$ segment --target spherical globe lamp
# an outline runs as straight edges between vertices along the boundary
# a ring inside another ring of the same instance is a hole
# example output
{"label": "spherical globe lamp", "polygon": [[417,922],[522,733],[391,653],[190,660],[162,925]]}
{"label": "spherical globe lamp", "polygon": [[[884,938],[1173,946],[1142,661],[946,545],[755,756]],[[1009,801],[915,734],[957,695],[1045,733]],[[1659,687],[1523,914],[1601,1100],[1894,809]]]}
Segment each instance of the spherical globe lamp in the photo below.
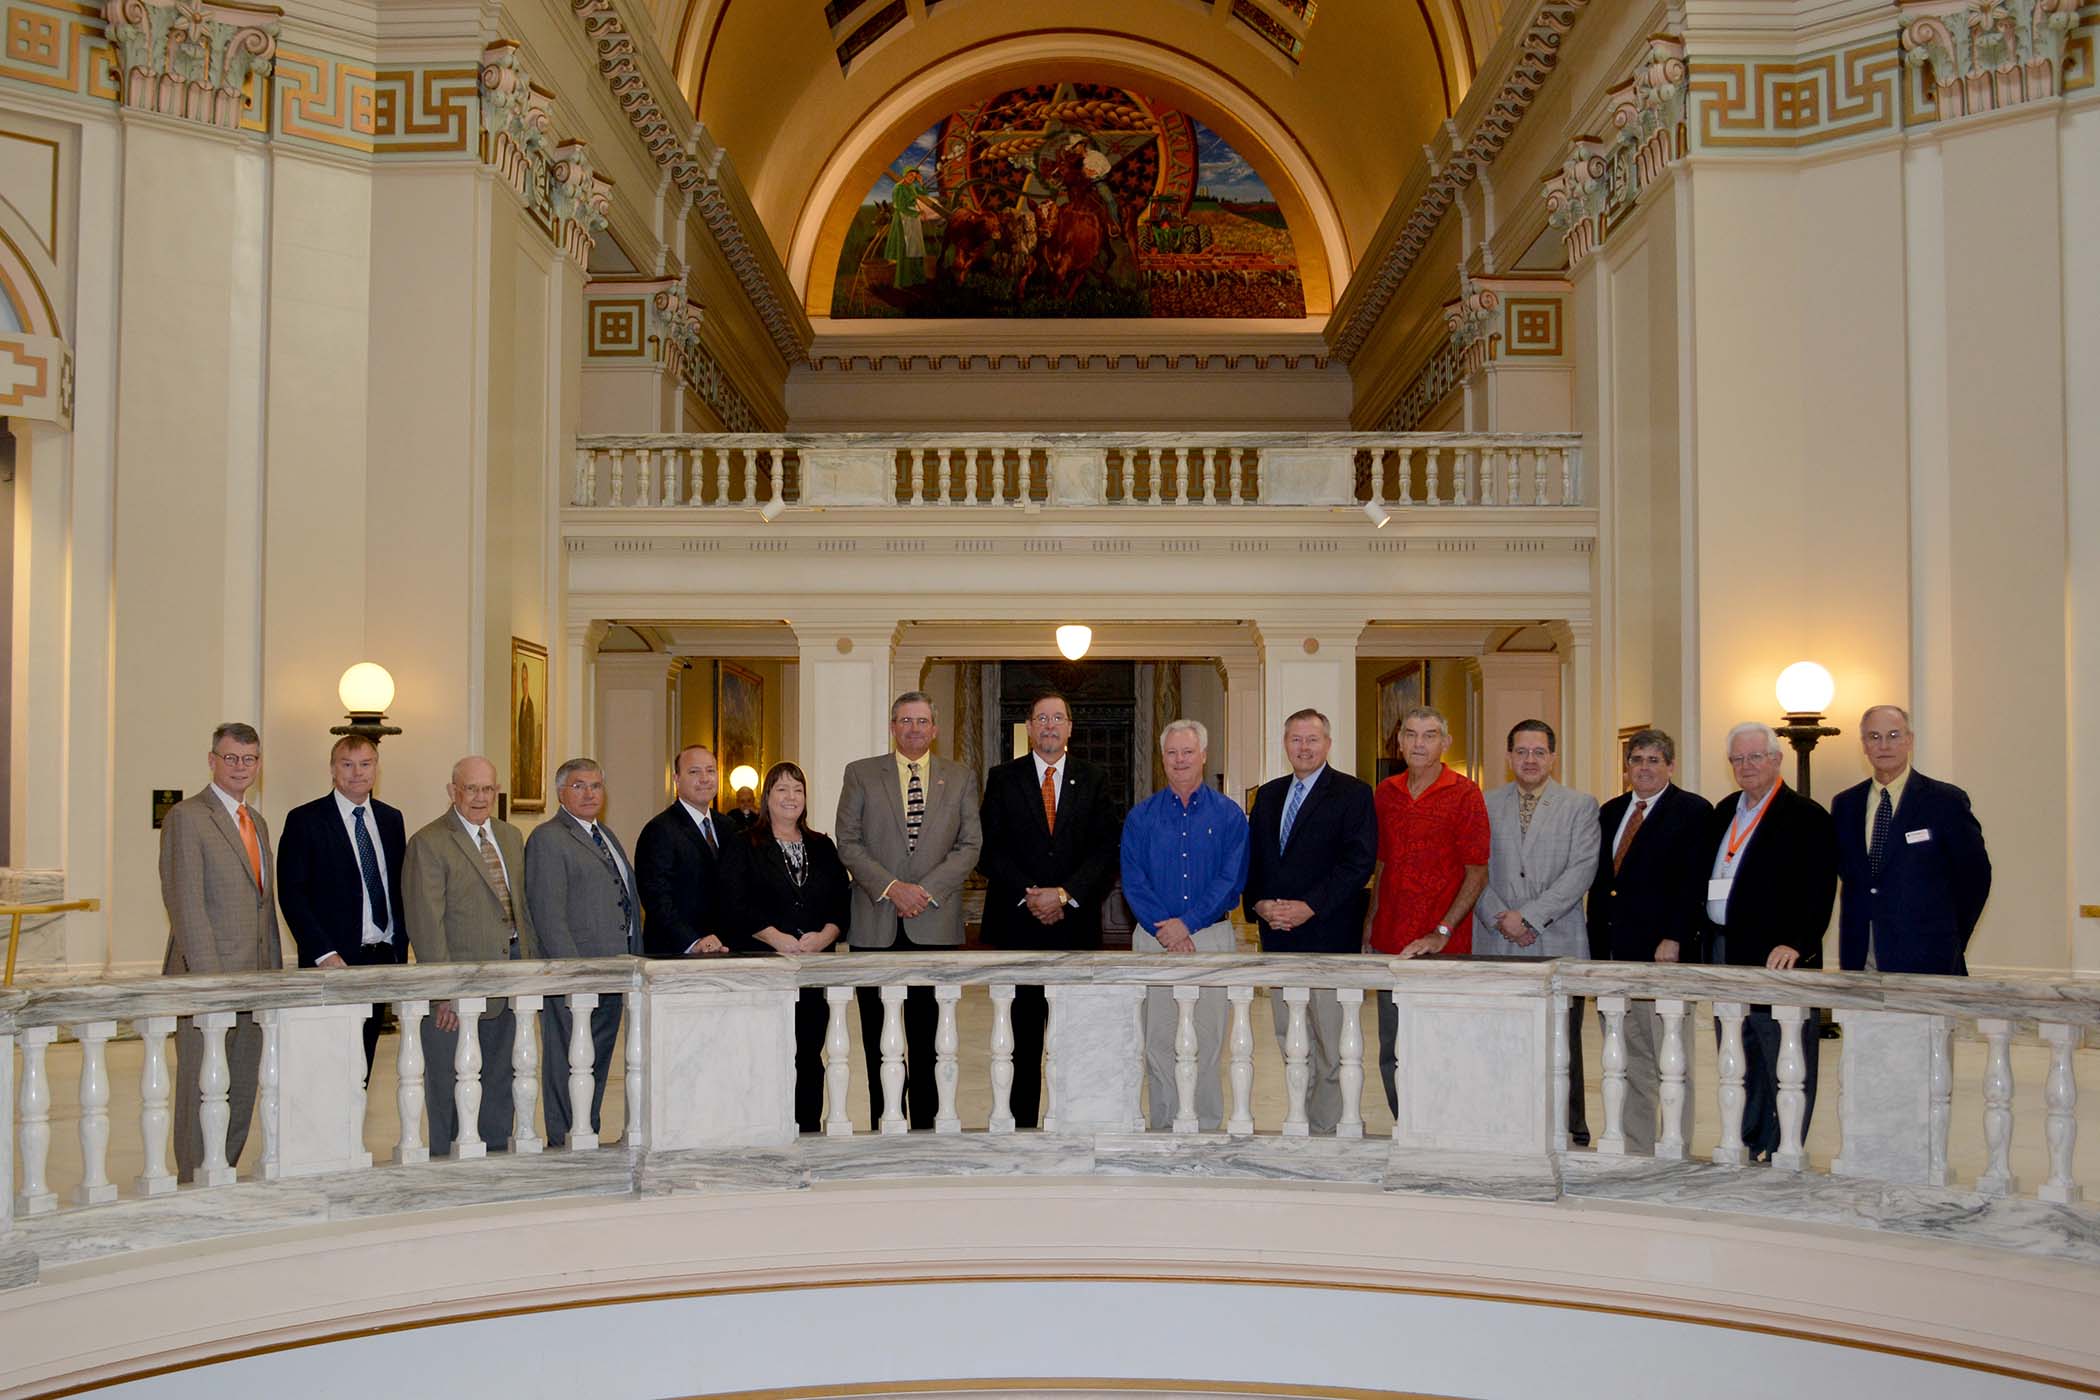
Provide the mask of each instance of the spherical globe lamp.
{"label": "spherical globe lamp", "polygon": [[1056,641],[1059,652],[1069,661],[1078,661],[1085,656],[1090,647],[1093,634],[1091,627],[1081,624],[1068,624],[1056,628]]}
{"label": "spherical globe lamp", "polygon": [[401,728],[386,724],[386,711],[395,698],[396,688],[392,677],[384,667],[372,662],[359,662],[348,668],[341,676],[338,689],[339,698],[345,709],[348,723],[331,728],[330,732],[339,736],[358,735],[368,739],[376,746],[383,736],[402,734]]}
{"label": "spherical globe lamp", "polygon": [[1835,688],[1833,678],[1826,668],[1813,661],[1799,661],[1785,668],[1778,676],[1775,688],[1777,699],[1787,716],[1822,716],[1828,709],[1834,696]]}
{"label": "spherical globe lamp", "polygon": [[748,788],[755,792],[761,777],[753,766],[746,764],[740,764],[733,769],[729,776],[729,786],[732,793]]}

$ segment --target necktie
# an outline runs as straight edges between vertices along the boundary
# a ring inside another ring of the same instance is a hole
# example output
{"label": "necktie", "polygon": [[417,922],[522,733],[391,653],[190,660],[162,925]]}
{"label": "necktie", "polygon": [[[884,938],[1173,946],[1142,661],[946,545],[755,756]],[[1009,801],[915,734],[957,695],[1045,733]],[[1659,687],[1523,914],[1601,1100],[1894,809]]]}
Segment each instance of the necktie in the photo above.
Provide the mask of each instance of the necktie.
{"label": "necktie", "polygon": [[630,926],[633,921],[633,912],[625,878],[597,824],[593,823],[590,828],[592,839],[600,854],[614,875],[618,889],[623,918]]}
{"label": "necktie", "polygon": [[360,805],[353,808],[354,839],[359,866],[365,890],[370,902],[372,922],[376,928],[384,932],[389,929],[388,903],[373,842],[365,824],[365,807]]}
{"label": "necktie", "polygon": [[248,857],[252,875],[259,891],[263,888],[264,880],[259,842],[249,810],[243,802],[237,808],[239,830]]}
{"label": "necktie", "polygon": [[485,828],[477,828],[475,833],[477,846],[488,880],[499,898],[505,924],[515,926],[515,917],[511,894],[506,881],[502,864],[494,843],[488,836]]}
{"label": "necktie", "polygon": [[1613,855],[1613,875],[1618,873],[1635,836],[1641,827],[1648,802],[1644,799],[1635,803],[1633,813],[1620,836]]}
{"label": "necktie", "polygon": [[703,838],[711,853],[719,854],[719,846],[710,819],[707,815],[703,815],[700,824]]}
{"label": "necktie", "polygon": [[1870,852],[1870,875],[1878,877],[1883,864],[1886,844],[1890,831],[1893,817],[1892,804],[1887,787],[1882,787],[1874,816]]}
{"label": "necktie", "polygon": [[908,851],[915,852],[923,824],[925,796],[917,762],[908,763],[909,773],[906,818]]}
{"label": "necktie", "polygon": [[1287,847],[1292,829],[1305,795],[1306,785],[1302,779],[1294,783],[1281,820],[1279,834],[1279,852]]}
{"label": "necktie", "polygon": [[1057,801],[1056,796],[1056,769],[1052,767],[1045,770],[1041,791],[1043,806],[1047,827],[1054,833]]}

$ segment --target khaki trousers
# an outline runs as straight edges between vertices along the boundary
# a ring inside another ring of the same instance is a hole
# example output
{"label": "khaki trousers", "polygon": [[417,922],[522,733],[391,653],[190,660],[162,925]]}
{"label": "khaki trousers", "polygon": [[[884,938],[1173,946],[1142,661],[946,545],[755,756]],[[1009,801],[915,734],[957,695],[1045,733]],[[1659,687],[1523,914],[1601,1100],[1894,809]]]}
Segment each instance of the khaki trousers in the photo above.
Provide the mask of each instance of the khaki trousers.
{"label": "khaki trousers", "polygon": [[[1629,1153],[1652,1154],[1659,1138],[1660,1098],[1659,1052],[1662,1039],[1662,1020],[1652,1000],[1631,1001],[1624,1022],[1627,1091],[1623,1106],[1622,1128]],[[1686,1057],[1682,1127],[1682,1135],[1689,1155],[1692,1125],[1695,1120],[1691,1030],[1692,1016],[1685,1017],[1684,1048]]]}
{"label": "khaki trousers", "polygon": [[[1333,1135],[1341,1117],[1342,1097],[1339,1082],[1339,1046],[1343,1014],[1334,990],[1318,988],[1312,989],[1307,1010],[1310,1047],[1307,1116],[1312,1135]],[[1279,987],[1268,989],[1279,1053],[1286,1053],[1290,1009]]]}
{"label": "khaki trousers", "polygon": [[[204,1035],[189,1016],[178,1020],[173,1113],[173,1143],[179,1183],[189,1184],[206,1157],[200,1114],[200,1079],[205,1050]],[[253,1120],[263,1036],[251,1013],[242,1012],[230,1032],[224,1034],[227,1047],[229,1119],[226,1136],[226,1162],[237,1166]]]}
{"label": "khaki trousers", "polygon": [[[1170,1130],[1178,1105],[1175,1043],[1178,1025],[1178,1008],[1170,988],[1152,988],[1147,991],[1144,1016],[1148,1129],[1157,1132]],[[1195,1106],[1200,1131],[1218,1131],[1224,1118],[1223,1092],[1219,1070],[1229,1008],[1224,987],[1202,988],[1193,1014],[1198,1043]],[[1229,920],[1192,932],[1197,951],[1211,953],[1235,951],[1235,936]],[[1142,928],[1132,929],[1133,951],[1172,957],[1153,936]]]}

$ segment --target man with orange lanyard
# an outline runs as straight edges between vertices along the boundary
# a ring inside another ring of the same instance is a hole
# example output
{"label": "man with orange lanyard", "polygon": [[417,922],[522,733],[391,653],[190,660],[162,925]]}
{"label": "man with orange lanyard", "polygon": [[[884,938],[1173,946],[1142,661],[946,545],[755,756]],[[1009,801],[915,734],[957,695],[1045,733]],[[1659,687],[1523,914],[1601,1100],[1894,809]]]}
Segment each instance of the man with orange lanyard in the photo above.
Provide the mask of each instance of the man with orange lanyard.
{"label": "man with orange lanyard", "polygon": [[[1442,712],[1424,705],[1407,710],[1399,724],[1396,739],[1407,769],[1381,782],[1373,794],[1378,826],[1378,861],[1372,876],[1373,894],[1365,925],[1364,951],[1409,958],[1433,954],[1464,955],[1472,951],[1472,907],[1487,882],[1491,850],[1491,826],[1480,788],[1442,762],[1452,740]],[[1395,1079],[1398,1018],[1389,990],[1378,992],[1381,1077],[1389,1109],[1397,1113]]]}
{"label": "man with orange lanyard", "polygon": [[[1833,820],[1821,806],[1789,789],[1782,780],[1782,752],[1778,734],[1767,724],[1752,722],[1735,725],[1728,733],[1728,759],[1738,790],[1715,804],[1709,830],[1712,857],[1703,923],[1709,962],[1770,969],[1818,968],[1837,889],[1837,841]],[[1744,1026],[1745,1072],[1744,1145],[1752,1160],[1768,1160],[1778,1147],[1777,1074],[1782,1034],[1769,1005],[1753,1006]],[[1820,1045],[1811,1020],[1802,1041],[1806,1099],[1801,1130],[1805,1139],[1815,1103]]]}

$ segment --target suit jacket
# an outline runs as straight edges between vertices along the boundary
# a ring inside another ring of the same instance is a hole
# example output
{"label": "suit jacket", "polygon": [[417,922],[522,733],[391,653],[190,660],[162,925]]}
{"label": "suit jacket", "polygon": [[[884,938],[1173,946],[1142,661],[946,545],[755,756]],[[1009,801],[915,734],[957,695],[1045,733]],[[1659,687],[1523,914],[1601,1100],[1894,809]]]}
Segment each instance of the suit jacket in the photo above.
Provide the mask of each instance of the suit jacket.
{"label": "suit jacket", "polygon": [[777,842],[768,831],[752,831],[724,844],[720,868],[725,906],[725,940],[735,952],[775,952],[755,937],[756,931],[770,926],[788,934],[820,932],[828,923],[844,930],[849,913],[849,878],[835,843],[819,832],[805,834],[807,879],[797,887]]}
{"label": "suit jacket", "polygon": [[209,785],[169,810],[162,825],[159,859],[161,886],[171,931],[162,969],[165,974],[239,972],[282,968],[282,948],[272,871],[272,850],[267,822],[250,808],[261,857],[264,881],[259,887],[237,825]]}
{"label": "suit jacket", "polygon": [[894,752],[854,761],[845,770],[836,823],[838,852],[853,877],[849,940],[853,947],[886,948],[894,945],[900,921],[892,906],[878,897],[893,880],[920,884],[938,905],[906,923],[906,932],[915,945],[958,946],[964,942],[962,884],[977,863],[982,843],[976,773],[964,765],[929,753],[921,774],[926,799],[917,849],[909,849],[904,800],[898,781]]}
{"label": "suit jacket", "polygon": [[[1032,754],[992,767],[987,778],[981,812],[983,845],[977,866],[988,882],[981,931],[986,944],[1013,949],[1086,949],[1100,946],[1102,904],[1118,874],[1121,819],[1109,796],[1101,770],[1069,754],[1060,762],[1056,829],[1047,826]],[[1067,907],[1062,921],[1042,925],[1022,904],[1026,888],[1063,886],[1078,907]]]}
{"label": "suit jacket", "polygon": [[[639,835],[635,850],[635,874],[644,915],[643,935],[645,952],[651,957],[681,957],[701,937],[721,934],[722,913],[717,850],[709,847],[696,822],[680,800],[674,799],[666,809],[652,817]],[[720,813],[709,809],[718,847],[736,838]]]}
{"label": "suit jacket", "polygon": [[[507,961],[512,928],[503,921],[501,901],[475,842],[454,810],[448,809],[409,838],[401,880],[409,941],[419,963]],[[526,894],[526,843],[516,826],[491,818],[489,826],[505,869],[522,959],[542,957]]]}
{"label": "suit jacket", "polygon": [[526,900],[543,955],[549,958],[591,958],[642,952],[639,899],[631,884],[632,865],[613,831],[601,820],[596,827],[628,872],[624,874],[598,849],[586,827],[563,810],[533,829],[525,847]]}
{"label": "suit jacket", "polygon": [[1912,771],[1896,804],[1879,875],[1870,874],[1867,828],[1872,780],[1841,791],[1832,803],[1842,883],[1839,952],[1843,970],[1863,969],[1872,925],[1877,969],[1884,972],[1967,975],[1964,952],[1991,889],[1992,867],[1967,794],[1961,788]]}
{"label": "suit jacket", "polygon": [[[287,812],[277,852],[277,893],[284,920],[296,943],[298,967],[312,968],[329,952],[354,963],[362,943],[363,879],[353,841],[345,828],[334,791]],[[403,905],[402,872],[406,843],[405,825],[399,809],[370,798],[370,831],[386,884],[389,941],[400,958],[408,948]]]}
{"label": "suit jacket", "polygon": [[1742,795],[1738,790],[1714,806],[1698,857],[1702,924],[1708,940],[1725,935],[1725,963],[1741,966],[1763,966],[1773,949],[1784,944],[1799,951],[1801,968],[1821,967],[1822,949],[1836,895],[1838,850],[1831,816],[1819,805],[1783,784],[1737,860],[1723,928],[1706,917],[1704,891],[1716,853],[1726,838]]}
{"label": "suit jacket", "polygon": [[[1474,909],[1473,951],[1476,955],[1539,958],[1587,958],[1591,952],[1583,902],[1596,872],[1598,807],[1594,798],[1549,778],[1542,788],[1527,830],[1520,820],[1521,790],[1511,781],[1484,795],[1492,832],[1489,876]],[[1528,947],[1505,938],[1495,925],[1500,914],[1514,909],[1538,934]]]}
{"label": "suit jacket", "polygon": [[[1360,778],[1327,767],[1306,795],[1295,818],[1288,848],[1279,847],[1282,817],[1295,776],[1285,774],[1258,789],[1251,819],[1249,871],[1242,902],[1244,914],[1257,923],[1263,951],[1355,953],[1361,951],[1368,881],[1377,859],[1377,821],[1372,788]],[[1314,918],[1296,929],[1278,932],[1259,919],[1254,905],[1268,899],[1298,899],[1313,908]]]}
{"label": "suit jacket", "polygon": [[1671,784],[1651,803],[1617,873],[1612,859],[1621,823],[1635,798],[1630,791],[1608,801],[1598,812],[1597,865],[1589,893],[1587,920],[1593,958],[1653,962],[1658,943],[1667,938],[1678,941],[1680,962],[1702,962],[1701,933],[1705,895],[1713,851],[1707,840],[1713,807],[1704,797]]}

